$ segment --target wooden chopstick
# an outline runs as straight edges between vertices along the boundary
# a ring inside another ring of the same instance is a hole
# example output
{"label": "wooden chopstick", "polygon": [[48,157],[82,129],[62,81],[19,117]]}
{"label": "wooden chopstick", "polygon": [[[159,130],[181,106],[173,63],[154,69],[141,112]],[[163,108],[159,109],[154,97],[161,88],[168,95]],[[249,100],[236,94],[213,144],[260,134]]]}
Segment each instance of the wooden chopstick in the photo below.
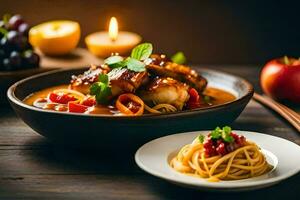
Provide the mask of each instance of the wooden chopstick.
{"label": "wooden chopstick", "polygon": [[284,105],[279,103],[268,97],[264,95],[261,95],[254,92],[253,99],[262,104],[272,109],[284,118],[300,132],[300,115],[296,112]]}
{"label": "wooden chopstick", "polygon": [[298,122],[299,124],[300,122],[300,115],[296,112],[293,110],[282,104],[277,103],[279,107],[280,107],[287,112],[290,116],[294,118],[294,120]]}

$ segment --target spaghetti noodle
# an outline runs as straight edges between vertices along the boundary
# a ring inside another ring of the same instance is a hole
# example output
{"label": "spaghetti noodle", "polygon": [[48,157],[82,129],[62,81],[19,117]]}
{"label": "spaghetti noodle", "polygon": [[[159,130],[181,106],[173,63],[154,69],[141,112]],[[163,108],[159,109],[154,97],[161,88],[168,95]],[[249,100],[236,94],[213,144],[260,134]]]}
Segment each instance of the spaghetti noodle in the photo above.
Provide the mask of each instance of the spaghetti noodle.
{"label": "spaghetti noodle", "polygon": [[145,110],[146,110],[150,113],[156,113],[156,114],[168,112],[176,112],[177,110],[177,108],[170,104],[158,104],[153,107],[152,108],[145,104]]}
{"label": "spaghetti noodle", "polygon": [[[265,157],[258,146],[255,143],[245,140],[242,145],[238,146],[230,152],[228,150],[224,155],[217,152],[208,154],[207,144],[213,140],[210,134],[204,141],[198,138],[195,139],[192,143],[185,146],[180,150],[176,157],[171,160],[170,164],[176,171],[194,176],[208,179],[208,181],[231,180],[236,180],[259,176],[264,174],[271,170],[272,166],[267,162]],[[236,142],[235,138],[241,137],[233,133],[232,134],[234,139],[231,143],[227,143],[228,147],[235,146]],[[225,141],[221,142],[223,139],[219,139],[212,142],[220,145],[225,143]],[[224,149],[230,149],[229,147]],[[215,148],[218,150],[219,147]]]}

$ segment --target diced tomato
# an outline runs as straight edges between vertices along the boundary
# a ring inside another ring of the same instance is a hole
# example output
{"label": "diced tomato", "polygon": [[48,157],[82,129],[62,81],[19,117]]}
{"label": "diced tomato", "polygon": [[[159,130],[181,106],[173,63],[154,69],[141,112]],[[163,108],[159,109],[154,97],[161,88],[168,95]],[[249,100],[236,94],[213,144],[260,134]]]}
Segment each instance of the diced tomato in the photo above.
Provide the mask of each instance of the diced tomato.
{"label": "diced tomato", "polygon": [[190,96],[189,100],[187,102],[187,104],[186,104],[189,109],[199,108],[197,107],[199,107],[201,102],[200,101],[200,97],[196,89],[192,88],[188,90],[188,92]]}
{"label": "diced tomato", "polygon": [[224,142],[222,142],[217,146],[216,151],[217,153],[221,155],[225,155],[227,152],[225,147],[226,147]]}
{"label": "diced tomato", "polygon": [[49,98],[51,102],[63,104],[67,104],[68,102],[78,100],[75,97],[67,94],[60,95],[55,93],[50,93],[48,97]]}
{"label": "diced tomato", "polygon": [[93,98],[87,98],[89,99],[85,99],[82,103],[82,105],[89,106],[90,107],[96,105],[96,100]]}
{"label": "diced tomato", "polygon": [[90,107],[88,106],[87,106],[80,104],[72,102],[69,102],[68,105],[69,112],[79,113],[83,113]]}

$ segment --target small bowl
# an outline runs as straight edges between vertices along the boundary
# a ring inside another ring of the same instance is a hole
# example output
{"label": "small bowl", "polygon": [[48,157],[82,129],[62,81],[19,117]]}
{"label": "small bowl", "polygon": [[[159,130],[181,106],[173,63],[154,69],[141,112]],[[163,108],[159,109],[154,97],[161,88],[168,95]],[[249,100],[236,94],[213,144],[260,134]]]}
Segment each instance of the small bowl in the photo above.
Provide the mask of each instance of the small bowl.
{"label": "small bowl", "polygon": [[222,89],[232,93],[236,96],[236,100],[220,105],[210,107],[164,114],[150,114],[139,116],[115,116],[95,114],[88,114],[66,113],[48,110],[44,110],[27,105],[22,100],[30,94],[48,87],[68,83],[70,79],[71,75],[82,73],[86,68],[77,69],[57,70],[35,75],[22,80],[12,85],[7,92],[8,98],[14,110],[25,123],[38,133],[54,141],[77,146],[83,146],[107,148],[118,146],[130,147],[134,148],[152,139],[177,132],[192,131],[204,129],[210,129],[216,126],[221,126],[230,124],[238,117],[250,100],[253,95],[253,88],[251,84],[242,78],[222,72],[205,69],[195,69],[207,79],[210,86]]}

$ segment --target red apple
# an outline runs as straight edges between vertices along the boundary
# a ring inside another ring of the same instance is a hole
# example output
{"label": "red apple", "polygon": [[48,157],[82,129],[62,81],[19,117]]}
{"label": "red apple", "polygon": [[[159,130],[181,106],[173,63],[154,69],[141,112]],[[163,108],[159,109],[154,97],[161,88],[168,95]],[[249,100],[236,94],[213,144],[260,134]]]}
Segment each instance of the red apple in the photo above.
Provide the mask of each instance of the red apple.
{"label": "red apple", "polygon": [[264,92],[268,95],[275,99],[280,100],[288,100],[295,103],[300,103],[300,59],[290,58],[286,57],[274,59],[268,62],[263,68],[261,72],[260,79],[261,86]]}

